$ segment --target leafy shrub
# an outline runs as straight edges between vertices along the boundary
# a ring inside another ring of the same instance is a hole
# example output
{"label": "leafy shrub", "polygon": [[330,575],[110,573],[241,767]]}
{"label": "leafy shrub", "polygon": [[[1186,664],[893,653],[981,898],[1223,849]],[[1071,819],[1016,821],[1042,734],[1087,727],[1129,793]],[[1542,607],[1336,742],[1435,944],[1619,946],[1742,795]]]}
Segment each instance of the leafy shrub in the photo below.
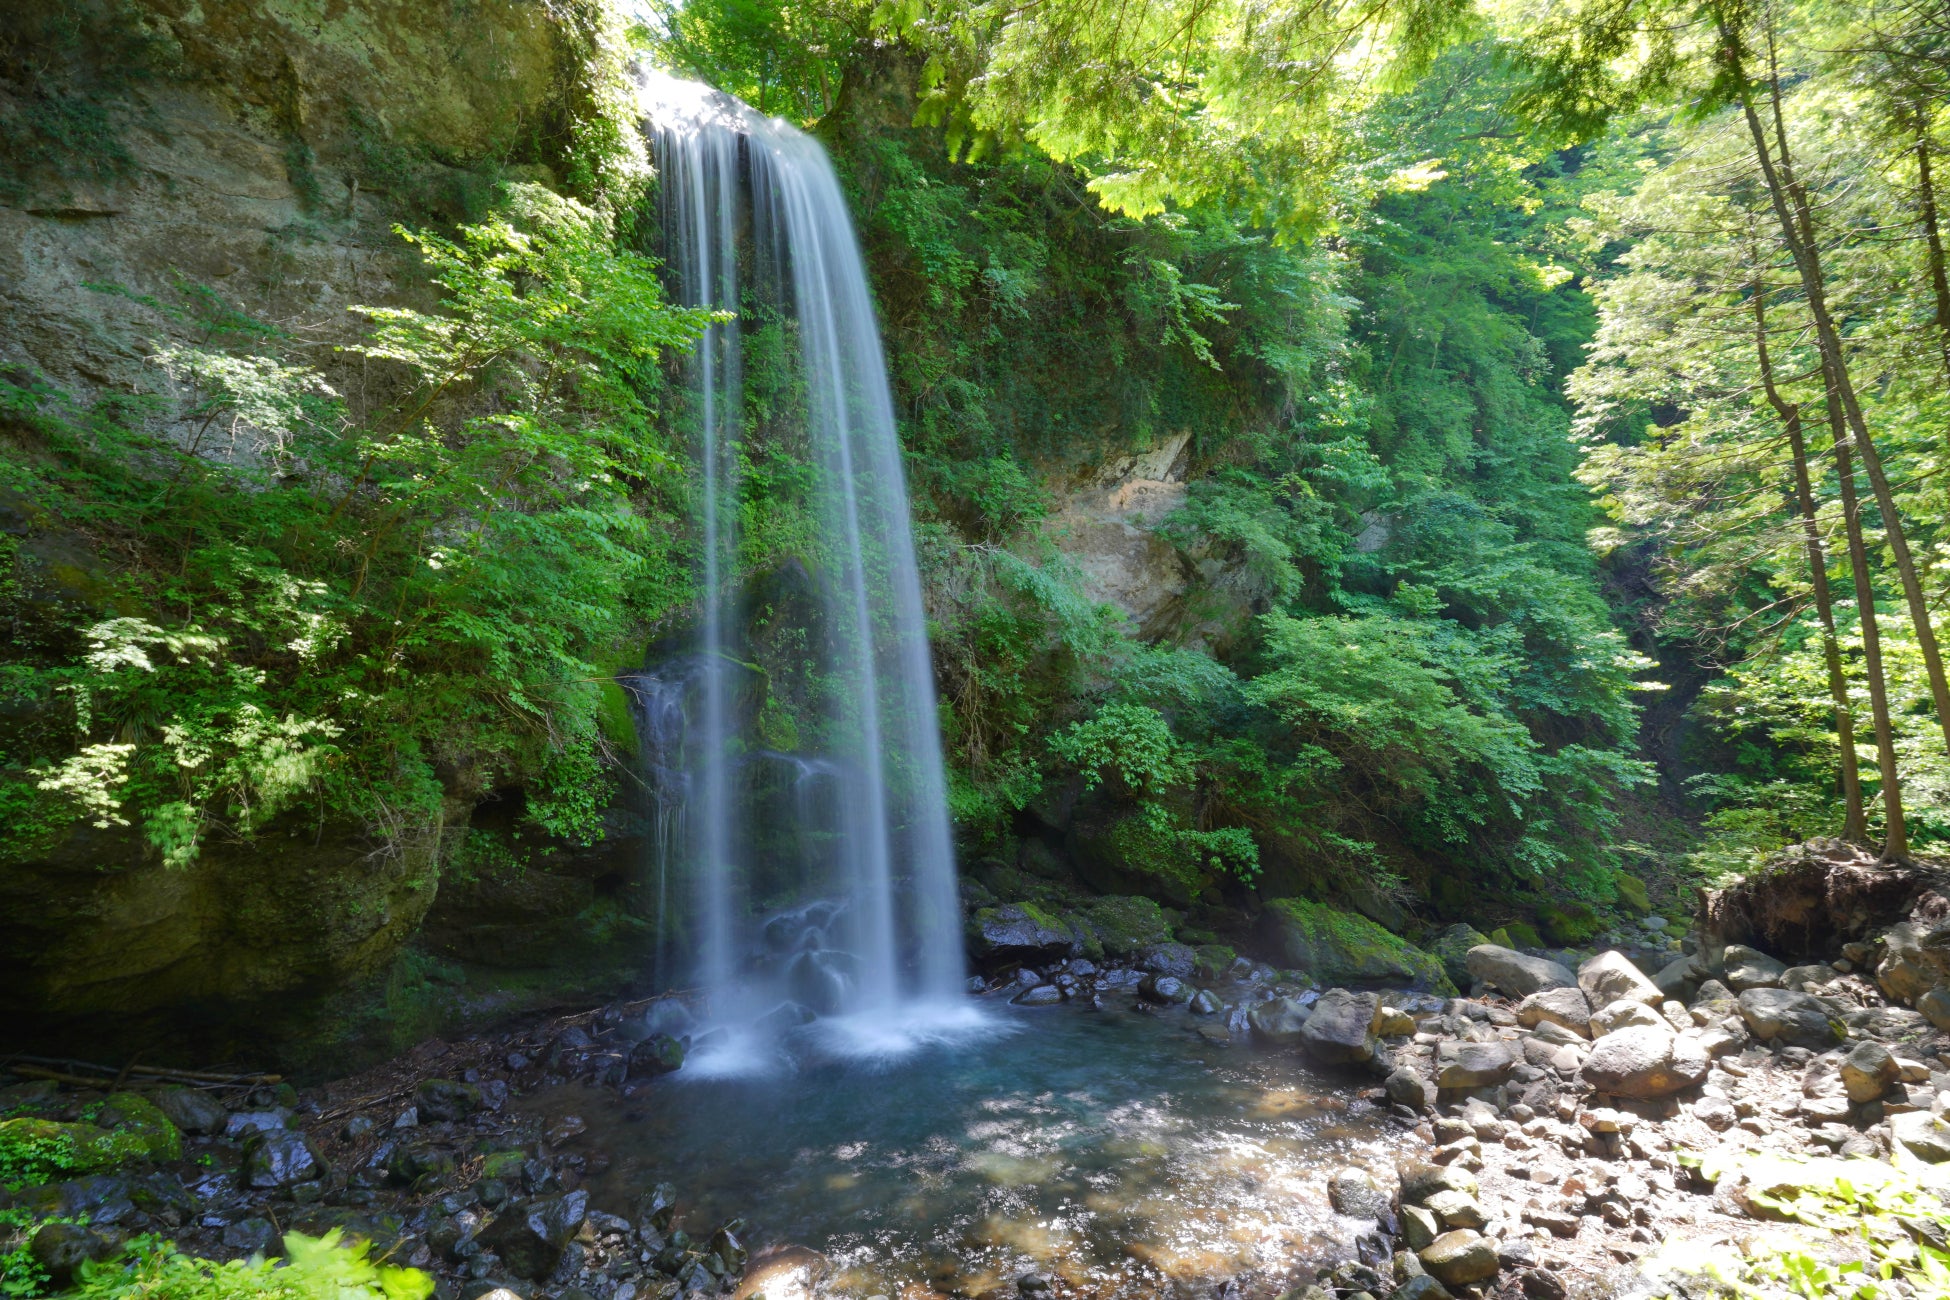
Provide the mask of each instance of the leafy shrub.
{"label": "leafy shrub", "polygon": [[221,1263],[184,1254],[171,1243],[154,1236],[137,1237],[119,1260],[84,1265],[77,1286],[65,1294],[77,1300],[397,1300],[425,1300],[433,1293],[433,1278],[418,1270],[379,1263],[368,1259],[369,1242],[341,1243],[341,1231],[335,1227],[318,1239],[295,1232],[284,1234],[284,1259],[252,1258]]}

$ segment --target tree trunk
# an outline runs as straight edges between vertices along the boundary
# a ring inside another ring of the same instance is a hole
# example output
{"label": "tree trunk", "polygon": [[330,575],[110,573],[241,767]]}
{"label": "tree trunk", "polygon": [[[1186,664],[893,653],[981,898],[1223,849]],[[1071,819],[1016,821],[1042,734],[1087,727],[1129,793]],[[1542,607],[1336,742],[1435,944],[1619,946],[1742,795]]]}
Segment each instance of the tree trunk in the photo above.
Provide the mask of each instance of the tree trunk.
{"label": "tree trunk", "polygon": [[1781,420],[1789,443],[1795,479],[1795,495],[1810,569],[1812,589],[1822,633],[1824,659],[1834,709],[1835,727],[1840,754],[1840,777],[1845,803],[1843,838],[1855,842],[1867,841],[1867,827],[1859,773],[1852,714],[1833,611],[1824,546],[1818,523],[1799,404],[1786,402],[1776,388],[1768,347],[1763,285],[1755,284],[1752,299],[1756,323],[1756,342],[1760,376],[1767,399]]}
{"label": "tree trunk", "polygon": [[1946,751],[1950,751],[1950,680],[1946,680],[1941,654],[1896,503],[1852,385],[1838,329],[1829,310],[1811,213],[1787,152],[1778,76],[1771,77],[1772,106],[1778,140],[1779,161],[1753,102],[1752,85],[1739,58],[1739,43],[1722,15],[1720,25],[1725,59],[1739,89],[1739,100],[1782,237],[1794,260],[1815,328],[1827,389],[1845,424],[1844,432],[1860,455],[1877,503],[1925,666]]}
{"label": "tree trunk", "polygon": [[1919,217],[1926,236],[1927,260],[1934,300],[1935,321],[1939,332],[1939,344],[1947,378],[1950,378],[1950,274],[1947,274],[1933,183],[1932,151],[1927,107],[1913,104],[1910,109],[1915,136],[1914,151],[1918,168]]}

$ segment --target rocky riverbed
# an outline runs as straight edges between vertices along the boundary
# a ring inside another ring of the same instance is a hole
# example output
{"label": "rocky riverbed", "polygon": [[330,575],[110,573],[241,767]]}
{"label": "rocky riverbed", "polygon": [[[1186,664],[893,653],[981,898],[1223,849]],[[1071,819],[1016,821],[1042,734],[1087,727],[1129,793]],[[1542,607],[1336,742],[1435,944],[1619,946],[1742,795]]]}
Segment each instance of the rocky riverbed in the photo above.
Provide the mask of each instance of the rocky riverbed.
{"label": "rocky riverbed", "polygon": [[[1302,1196],[1345,1227],[1340,1258],[1293,1257],[1280,1265],[1125,1271],[1119,1294],[1430,1299],[1688,1293],[1708,1260],[1728,1278],[1799,1250],[1833,1268],[1855,1258],[1890,1272],[1878,1295],[1928,1294],[1909,1267],[1947,1243],[1940,1170],[1950,1170],[1949,927],[1919,912],[1820,961],[1791,965],[1751,946],[1687,942],[1683,951],[1527,952],[1483,942],[1451,954],[1470,995],[1309,987],[1304,977],[1239,957],[1224,964],[1178,943],[1154,943],[1113,964],[1044,953],[994,971],[970,995],[1036,1016],[1137,1015],[1216,1052],[1304,1058],[1347,1115],[1371,1118],[1375,1134],[1341,1165],[1319,1167]],[[155,1232],[212,1259],[276,1252],[285,1231],[364,1237],[389,1259],[434,1273],[442,1297],[472,1300],[499,1290],[530,1300],[638,1300],[696,1294],[853,1296],[858,1271],[835,1270],[820,1241],[780,1241],[736,1218],[698,1220],[681,1166],[607,1180],[612,1152],[570,1104],[580,1084],[623,1111],[667,1106],[687,1048],[644,1003],[626,1003],[455,1043],[430,1042],[379,1069],[304,1091],[270,1079],[156,1084],[154,1072],[90,1086],[82,1067],[21,1064],[0,1095],[9,1145],[8,1246],[23,1246],[57,1287],[87,1258],[110,1258],[132,1233]],[[1102,1273],[990,1268],[904,1285],[901,1295],[1090,1296]],[[1869,1196],[1853,1220],[1824,1214],[1833,1188],[1844,1184]],[[19,1152],[52,1154],[38,1182]]]}

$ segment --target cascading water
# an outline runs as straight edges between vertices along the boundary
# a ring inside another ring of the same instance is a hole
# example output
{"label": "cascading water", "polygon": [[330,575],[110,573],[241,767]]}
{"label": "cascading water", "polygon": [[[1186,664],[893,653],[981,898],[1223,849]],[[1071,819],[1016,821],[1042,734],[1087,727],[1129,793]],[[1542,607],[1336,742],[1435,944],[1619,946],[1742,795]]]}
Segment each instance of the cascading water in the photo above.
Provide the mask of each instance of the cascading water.
{"label": "cascading water", "polygon": [[[812,138],[707,87],[648,71],[641,78],[643,104],[657,159],[668,272],[685,303],[735,313],[709,330],[690,366],[700,475],[699,644],[686,674],[680,760],[666,728],[650,762],[683,770],[682,793],[696,960],[718,1046],[699,1055],[734,1066],[766,1051],[768,1035],[818,1012],[825,1027],[888,1050],[966,1018],[957,896],[932,674],[900,452],[877,324],[856,239],[832,165]],[[803,390],[803,443],[812,471],[806,513],[815,534],[799,558],[811,596],[806,624],[810,752],[770,754],[755,743],[743,693],[751,670],[740,622],[740,467],[746,441],[742,312],[757,300],[776,310],[798,339],[796,373]],[[773,817],[795,819],[794,835],[759,846],[760,832]],[[792,792],[768,807],[758,793],[778,777]],[[791,904],[765,920],[759,910],[782,899]]]}

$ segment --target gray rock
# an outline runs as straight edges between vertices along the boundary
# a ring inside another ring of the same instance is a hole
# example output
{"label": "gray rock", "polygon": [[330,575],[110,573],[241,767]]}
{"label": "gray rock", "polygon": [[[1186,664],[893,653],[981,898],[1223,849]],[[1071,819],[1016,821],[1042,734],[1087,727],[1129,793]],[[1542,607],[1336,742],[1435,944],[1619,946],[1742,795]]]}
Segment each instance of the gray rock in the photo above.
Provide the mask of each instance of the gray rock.
{"label": "gray rock", "polygon": [[1544,1022],[1561,1026],[1581,1038],[1591,1037],[1591,1005],[1581,989],[1574,987],[1557,987],[1538,991],[1524,998],[1517,1010],[1518,1024],[1527,1028],[1535,1028]]}
{"label": "gray rock", "polygon": [[1303,1029],[1313,1013],[1313,1009],[1289,997],[1276,997],[1251,1008],[1246,1019],[1256,1039],[1277,1045],[1298,1044]]}
{"label": "gray rock", "polygon": [[1715,1132],[1723,1132],[1732,1128],[1738,1121],[1738,1115],[1732,1103],[1724,1097],[1701,1097],[1692,1107],[1693,1114]]}
{"label": "gray rock", "polygon": [[1456,1190],[1436,1192],[1427,1198],[1423,1207],[1437,1218],[1446,1230],[1462,1229],[1481,1230],[1486,1224],[1487,1218],[1482,1207],[1475,1197]]}
{"label": "gray rock", "polygon": [[1624,955],[1615,950],[1600,953],[1586,961],[1578,970],[1577,983],[1593,1008],[1602,1008],[1621,1000],[1629,1000],[1655,1007],[1665,996],[1658,986]]}
{"label": "gray rock", "polygon": [[1674,1028],[1666,1018],[1644,1002],[1628,998],[1622,998],[1604,1006],[1592,1015],[1592,1028],[1594,1037],[1602,1037],[1626,1028],[1639,1027]]}
{"label": "gray rock", "polygon": [[254,1133],[245,1146],[240,1178],[244,1187],[256,1190],[284,1189],[320,1178],[325,1172],[325,1164],[304,1133],[293,1130],[273,1130]]}
{"label": "gray rock", "polygon": [[1580,1072],[1583,1079],[1598,1091],[1639,1099],[1663,1097],[1700,1083],[1707,1075],[1711,1060],[1695,1041],[1678,1037],[1665,1025],[1626,1028],[1596,1040]]}
{"label": "gray rock", "polygon": [[1586,1047],[1589,1040],[1559,1022],[1545,1020],[1539,1022],[1531,1032],[1530,1039],[1549,1045],[1554,1049],[1563,1046]]}
{"label": "gray rock", "polygon": [[1916,1158],[1927,1163],[1936,1164],[1950,1161],[1950,1126],[1929,1112],[1921,1110],[1897,1114],[1889,1117],[1890,1135],[1893,1141],[1899,1143]]}
{"label": "gray rock", "polygon": [[282,1108],[257,1111],[238,1112],[230,1114],[225,1122],[223,1131],[225,1136],[234,1139],[242,1139],[253,1133],[280,1130],[287,1127],[291,1112]]}
{"label": "gray rock", "polygon": [[1429,1245],[1442,1231],[1440,1222],[1433,1213],[1421,1206],[1407,1205],[1402,1208],[1400,1216],[1404,1241],[1410,1250],[1418,1251]]}
{"label": "gray rock", "polygon": [[1194,991],[1183,978],[1168,974],[1152,974],[1145,977],[1139,988],[1139,995],[1147,1001],[1165,1005],[1184,1003],[1191,999]]}
{"label": "gray rock", "polygon": [[1688,1002],[1707,976],[1705,968],[1694,955],[1686,955],[1669,962],[1652,975],[1652,981],[1665,997],[1684,1003]]}
{"label": "gray rock", "polygon": [[185,1133],[200,1135],[221,1133],[228,1122],[228,1111],[209,1094],[198,1089],[172,1085],[150,1094],[150,1099],[174,1125]]}
{"label": "gray rock", "polygon": [[1743,945],[1728,945],[1723,955],[1724,981],[1736,994],[1759,988],[1781,988],[1787,968],[1785,964],[1753,948]]}
{"label": "gray rock", "polygon": [[278,1230],[269,1220],[259,1217],[250,1217],[228,1225],[222,1230],[221,1239],[227,1248],[255,1255],[268,1256],[275,1252],[281,1240]]}
{"label": "gray rock", "polygon": [[1025,990],[1011,1000],[1016,1005],[1033,1007],[1058,1005],[1064,1000],[1062,992],[1055,984],[1041,984]]}
{"label": "gray rock", "polygon": [[1883,952],[1875,970],[1877,983],[1888,997],[1900,1003],[1913,1004],[1935,985],[1946,982],[1946,973],[1950,973],[1950,963],[1946,963],[1939,932],[1944,928],[1903,922],[1891,927],[1883,936]]}
{"label": "gray rock", "polygon": [[1530,957],[1511,949],[1492,944],[1483,944],[1470,949],[1466,957],[1467,971],[1472,978],[1494,986],[1510,997],[1524,998],[1545,988],[1575,987],[1578,980],[1568,968],[1546,959]]}
{"label": "gray rock", "polygon": [[1489,1042],[1469,1042],[1446,1040],[1438,1044],[1436,1062],[1438,1087],[1445,1089],[1470,1089],[1498,1084],[1508,1078],[1517,1061],[1507,1043],[1500,1040]]}
{"label": "gray rock", "polygon": [[1737,1013],[1737,1001],[1734,993],[1718,980],[1709,979],[1702,982],[1688,1005],[1695,1013],[1705,1015],[1709,1020]]}
{"label": "gray rock", "polygon": [[1002,906],[978,909],[969,920],[969,947],[971,956],[989,968],[1007,961],[1035,962],[1056,960],[1082,954],[1082,941],[1060,919],[1032,905],[1006,904]]}
{"label": "gray rock", "polygon": [[1193,996],[1188,1004],[1188,1010],[1195,1015],[1206,1016],[1215,1015],[1224,1010],[1224,1005],[1217,995],[1210,990],[1201,989]]}
{"label": "gray rock", "polygon": [[28,1255],[48,1276],[53,1288],[64,1289],[72,1285],[82,1264],[106,1260],[119,1253],[121,1243],[119,1239],[77,1224],[56,1222],[39,1225],[28,1243]]}
{"label": "gray rock", "polygon": [[480,1088],[461,1081],[441,1079],[428,1079],[421,1082],[415,1093],[416,1106],[424,1120],[457,1122],[467,1118],[484,1107],[484,1099]]}
{"label": "gray rock", "polygon": [[1915,1002],[1915,1007],[1928,1021],[1931,1025],[1941,1031],[1950,1032],[1950,986],[1939,984],[1924,992]]}
{"label": "gray rock", "polygon": [[629,1076],[634,1079],[655,1077],[674,1072],[682,1068],[686,1058],[686,1049],[681,1041],[668,1033],[653,1033],[633,1046],[629,1055],[628,1070]]}
{"label": "gray rock", "polygon": [[1858,1105],[1879,1099],[1900,1076],[1901,1071],[1889,1049],[1879,1042],[1866,1041],[1855,1046],[1839,1064],[1838,1073],[1850,1101]]}
{"label": "gray rock", "polygon": [[483,1248],[499,1255],[504,1266],[518,1276],[537,1281],[547,1279],[562,1259],[563,1252],[587,1218],[588,1193],[579,1190],[558,1196],[537,1197],[502,1210],[478,1236]]}
{"label": "gray rock", "polygon": [[1397,1160],[1397,1171],[1400,1184],[1400,1199],[1404,1205],[1422,1205],[1432,1196],[1444,1191],[1459,1191],[1473,1198],[1478,1194],[1478,1182],[1470,1172],[1457,1166],[1435,1164],[1412,1158],[1403,1158]]}
{"label": "gray rock", "polygon": [[1471,1230],[1454,1230],[1443,1234],[1417,1254],[1428,1274],[1449,1287],[1464,1286],[1484,1281],[1496,1275],[1500,1268],[1496,1243]]}
{"label": "gray rock", "polygon": [[1429,1110],[1436,1102],[1436,1089],[1427,1079],[1413,1069],[1403,1067],[1395,1070],[1386,1079],[1384,1087],[1389,1100],[1394,1103],[1420,1111]]}
{"label": "gray rock", "polygon": [[1359,1064],[1374,1059],[1377,1044],[1372,1026],[1379,1003],[1377,995],[1332,989],[1321,996],[1300,1033],[1301,1045],[1312,1059],[1322,1064]]}
{"label": "gray rock", "polygon": [[1405,1279],[1390,1295],[1390,1300],[1451,1300],[1451,1293],[1434,1277],[1424,1272]]}
{"label": "gray rock", "polygon": [[1155,975],[1174,977],[1181,980],[1190,980],[1195,972],[1198,957],[1192,948],[1184,944],[1172,942],[1151,945],[1140,950],[1136,964],[1140,969]]}
{"label": "gray rock", "polygon": [[1754,1036],[1763,1041],[1779,1038],[1790,1045],[1819,1051],[1843,1042],[1842,1026],[1831,1015],[1828,1007],[1813,995],[1775,988],[1755,987],[1739,993],[1737,1003],[1740,1015]]}
{"label": "gray rock", "polygon": [[1330,1202],[1338,1213],[1352,1218],[1382,1221],[1389,1217],[1392,1198],[1369,1171],[1349,1166],[1336,1172],[1330,1178],[1328,1188]]}
{"label": "gray rock", "polygon": [[1440,960],[1451,981],[1459,988],[1467,988],[1474,977],[1467,963],[1467,954],[1472,948],[1490,943],[1488,937],[1466,924],[1456,924],[1445,929],[1429,946],[1429,951]]}

